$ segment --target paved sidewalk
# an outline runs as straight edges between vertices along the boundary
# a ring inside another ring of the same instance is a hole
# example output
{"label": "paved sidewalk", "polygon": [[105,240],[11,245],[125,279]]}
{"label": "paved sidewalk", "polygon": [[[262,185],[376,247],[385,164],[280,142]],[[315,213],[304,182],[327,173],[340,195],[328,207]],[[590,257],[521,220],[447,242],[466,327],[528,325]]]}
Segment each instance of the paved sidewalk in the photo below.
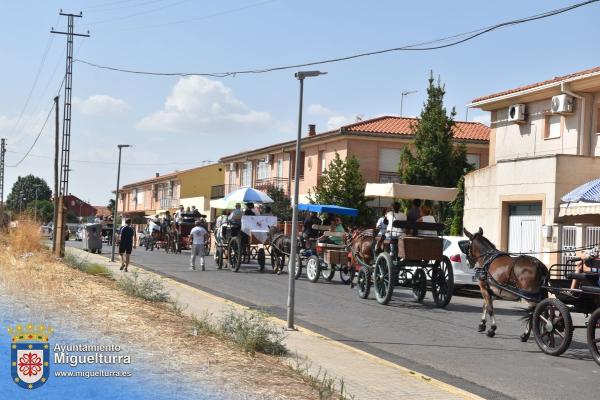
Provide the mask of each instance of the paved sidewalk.
{"label": "paved sidewalk", "polygon": [[[285,344],[292,353],[296,353],[301,359],[306,358],[315,372],[319,369],[326,370],[328,376],[343,379],[346,391],[358,400],[383,399],[413,399],[417,398],[427,400],[440,399],[483,399],[475,395],[427,376],[390,362],[298,326],[298,331],[288,332]],[[217,316],[232,306],[242,309],[246,307],[154,273],[130,265],[129,270],[137,270],[141,277],[152,276],[160,278],[171,295],[187,307],[185,313],[200,315],[207,312]],[[92,254],[73,248],[67,248],[66,251],[109,268],[117,278],[125,272],[119,271],[120,263],[111,263],[107,256]],[[277,318],[271,318],[276,323],[286,327],[286,322]]]}

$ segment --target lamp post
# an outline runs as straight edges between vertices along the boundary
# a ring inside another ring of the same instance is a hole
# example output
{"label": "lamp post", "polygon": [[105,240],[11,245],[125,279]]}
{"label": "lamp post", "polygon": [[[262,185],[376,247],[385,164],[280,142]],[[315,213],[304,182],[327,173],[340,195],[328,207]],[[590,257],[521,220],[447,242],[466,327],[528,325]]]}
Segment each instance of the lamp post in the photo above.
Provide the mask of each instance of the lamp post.
{"label": "lamp post", "polygon": [[404,116],[403,115],[403,101],[405,96],[419,92],[417,90],[407,91],[406,90],[401,92],[401,102],[400,117]]}
{"label": "lamp post", "polygon": [[302,118],[303,102],[303,93],[304,79],[310,77],[314,77],[325,74],[327,72],[315,71],[300,71],[294,74],[297,80],[298,78],[300,85],[298,122],[294,173],[294,187],[293,206],[292,223],[291,246],[291,251],[288,269],[289,281],[287,307],[287,330],[294,330],[294,307],[295,285],[295,270],[297,254],[298,207],[299,195],[299,169],[301,146]]}
{"label": "lamp post", "polygon": [[132,147],[131,145],[122,144],[118,145],[119,152],[118,165],[117,182],[115,198],[115,203],[113,213],[113,225],[111,243],[112,241],[111,262],[115,262],[115,242],[116,230],[117,218],[118,204],[119,190],[120,178],[121,158],[122,148]]}

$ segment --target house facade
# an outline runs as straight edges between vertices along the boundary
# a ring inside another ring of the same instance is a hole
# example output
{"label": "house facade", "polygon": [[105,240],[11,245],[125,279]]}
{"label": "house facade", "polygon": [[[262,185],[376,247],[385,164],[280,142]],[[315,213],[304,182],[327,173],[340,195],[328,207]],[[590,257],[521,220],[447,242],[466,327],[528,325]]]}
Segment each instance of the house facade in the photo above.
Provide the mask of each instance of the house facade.
{"label": "house facade", "polygon": [[69,194],[70,195],[64,196],[64,204],[67,210],[67,212],[79,218],[91,217],[95,216],[97,211],[95,207],[73,195]]}
{"label": "house facade", "polygon": [[118,207],[118,211],[125,216],[141,221],[144,216],[160,214],[168,210],[172,213],[181,206],[188,207],[195,206],[202,214],[210,215],[210,207],[211,189],[216,185],[222,185],[224,173],[222,165],[218,164],[209,165],[171,173],[163,175],[157,173],[154,178],[128,184],[121,187]]}
{"label": "house facade", "polygon": [[490,165],[467,175],[465,179],[465,202],[464,225],[469,229],[483,228],[486,236],[502,250],[513,252],[535,252],[546,264],[559,261],[560,255],[540,253],[589,244],[600,239],[600,218],[581,207],[569,208],[561,204],[561,197],[574,188],[597,177],[600,173],[600,79],[599,67],[474,99],[469,106],[491,112],[491,122],[489,154]]}
{"label": "house facade", "polygon": [[[308,133],[301,140],[301,160],[299,176],[299,192],[300,202],[306,201],[309,191],[317,185],[323,172],[334,158],[336,153],[343,159],[352,155],[359,159],[362,175],[366,182],[399,182],[398,165],[402,148],[409,146],[413,139],[410,127],[418,121],[413,118],[403,118],[392,116],[384,116],[343,126],[338,129],[317,134],[315,125],[309,125]],[[225,167],[225,180],[223,190],[225,194],[240,187],[253,187],[263,191],[270,186],[278,186],[288,195],[292,194],[294,184],[295,140],[285,142],[224,157],[219,160]],[[466,144],[468,159],[477,169],[488,164],[489,148],[489,128],[483,124],[471,122],[456,122],[454,134],[456,142]]]}

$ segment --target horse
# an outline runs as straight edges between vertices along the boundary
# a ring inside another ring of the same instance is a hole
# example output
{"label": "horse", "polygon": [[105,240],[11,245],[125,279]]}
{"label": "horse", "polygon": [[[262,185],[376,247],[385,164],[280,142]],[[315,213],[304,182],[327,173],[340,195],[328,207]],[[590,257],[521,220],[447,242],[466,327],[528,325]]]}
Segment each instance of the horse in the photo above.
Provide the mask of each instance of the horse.
{"label": "horse", "polygon": [[468,238],[470,242],[467,252],[467,257],[470,264],[474,266],[479,278],[478,284],[484,301],[482,318],[478,327],[479,332],[485,331],[486,327],[487,315],[489,315],[492,324],[487,333],[487,337],[494,337],[497,327],[494,315],[493,302],[493,296],[507,300],[525,299],[529,306],[524,310],[526,314],[523,318],[525,322],[525,329],[520,338],[522,342],[526,342],[531,333],[533,311],[538,302],[547,297],[547,293],[542,287],[548,276],[548,269],[541,261],[534,257],[524,255],[514,256],[499,250],[484,236],[481,226],[478,231],[473,234],[465,228],[464,233]]}
{"label": "horse", "polygon": [[354,277],[358,269],[363,265],[372,265],[375,257],[374,244],[375,239],[372,229],[357,230],[352,231],[350,239],[348,243],[351,248],[351,264],[349,268],[350,270],[350,288],[354,288]]}
{"label": "horse", "polygon": [[275,226],[269,227],[268,241],[270,244],[270,253],[272,266],[275,272],[279,275],[285,266],[285,257],[290,255],[291,251],[291,239],[283,234],[283,232]]}

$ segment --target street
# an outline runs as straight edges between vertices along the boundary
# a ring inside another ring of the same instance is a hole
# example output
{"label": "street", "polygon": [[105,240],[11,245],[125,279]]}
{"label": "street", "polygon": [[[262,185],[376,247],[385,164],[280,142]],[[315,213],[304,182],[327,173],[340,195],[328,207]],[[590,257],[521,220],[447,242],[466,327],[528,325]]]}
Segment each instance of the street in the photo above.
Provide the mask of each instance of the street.
{"label": "street", "polygon": [[[315,284],[303,278],[296,281],[296,323],[326,336],[489,399],[595,399],[597,379],[600,369],[591,359],[585,343],[585,329],[576,330],[571,348],[559,358],[544,355],[531,338],[528,343],[521,343],[520,304],[503,301],[494,301],[498,327],[496,338],[491,339],[477,330],[482,308],[482,300],[472,291],[464,291],[453,297],[447,309],[435,309],[429,292],[423,304],[413,302],[409,291],[402,289],[395,290],[393,299],[388,306],[380,306],[371,295],[369,300],[360,300],[355,291],[340,283],[338,274],[331,283],[321,280]],[[152,252],[137,248],[132,255],[132,263],[241,304],[265,310],[285,320],[288,278],[286,273],[278,276],[271,272],[268,259],[265,273],[259,273],[255,260],[251,265],[243,265],[239,273],[216,269],[212,256],[207,257],[207,271],[189,271],[189,252],[178,255],[156,250]],[[81,242],[68,241],[68,246],[81,247]],[[573,321],[579,325],[584,322],[576,314]],[[109,257],[110,248],[105,246],[102,252]]]}

